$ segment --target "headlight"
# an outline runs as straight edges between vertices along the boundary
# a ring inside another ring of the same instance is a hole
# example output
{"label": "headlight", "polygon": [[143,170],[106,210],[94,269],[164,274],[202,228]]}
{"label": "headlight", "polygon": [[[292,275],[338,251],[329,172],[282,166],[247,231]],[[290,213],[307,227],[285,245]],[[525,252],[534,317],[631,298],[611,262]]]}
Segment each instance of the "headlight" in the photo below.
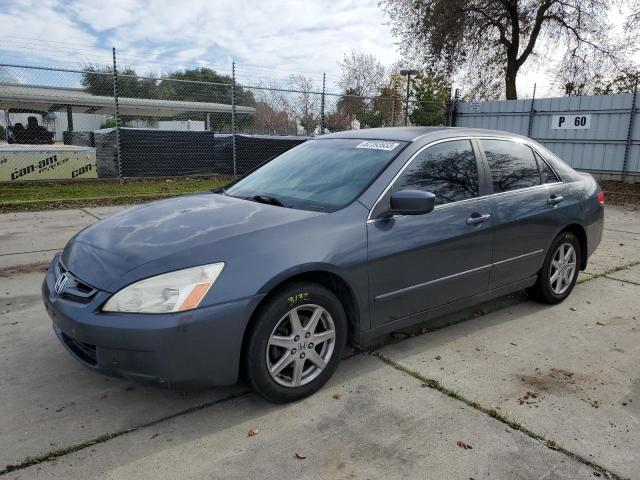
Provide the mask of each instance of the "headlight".
{"label": "headlight", "polygon": [[176,271],[148,278],[130,285],[117,292],[107,301],[102,310],[109,312],[166,313],[189,310],[196,308],[217,279],[225,264],[221,262]]}

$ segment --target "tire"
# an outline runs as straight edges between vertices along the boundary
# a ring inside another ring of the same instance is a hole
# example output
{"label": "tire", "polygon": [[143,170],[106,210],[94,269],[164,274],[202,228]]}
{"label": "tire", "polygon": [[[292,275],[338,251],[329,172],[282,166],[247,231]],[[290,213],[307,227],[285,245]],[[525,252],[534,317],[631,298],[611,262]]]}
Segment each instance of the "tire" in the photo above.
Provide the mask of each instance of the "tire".
{"label": "tire", "polygon": [[532,297],[541,302],[549,304],[558,304],[568,297],[575,285],[579,272],[581,253],[580,244],[576,236],[570,232],[562,232],[553,241],[548,251],[542,268],[540,272],[536,284],[528,291]]}
{"label": "tire", "polygon": [[[270,402],[283,403],[295,401],[311,395],[321,388],[335,372],[342,357],[347,337],[347,320],[342,304],[332,292],[317,284],[309,282],[299,282],[287,286],[274,294],[260,310],[248,337],[245,352],[245,375],[253,390]],[[315,319],[315,327],[309,324]]]}

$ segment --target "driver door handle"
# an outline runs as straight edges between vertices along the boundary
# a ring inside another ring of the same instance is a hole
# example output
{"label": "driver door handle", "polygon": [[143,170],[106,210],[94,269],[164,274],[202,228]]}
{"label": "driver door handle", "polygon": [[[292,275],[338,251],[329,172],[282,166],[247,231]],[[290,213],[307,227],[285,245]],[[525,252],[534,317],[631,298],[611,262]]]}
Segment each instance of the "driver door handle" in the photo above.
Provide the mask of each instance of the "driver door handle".
{"label": "driver door handle", "polygon": [[555,205],[559,203],[565,199],[563,197],[558,195],[552,194],[547,200],[547,204],[551,205]]}
{"label": "driver door handle", "polygon": [[489,220],[491,216],[490,214],[483,214],[473,213],[466,221],[467,225],[477,225]]}

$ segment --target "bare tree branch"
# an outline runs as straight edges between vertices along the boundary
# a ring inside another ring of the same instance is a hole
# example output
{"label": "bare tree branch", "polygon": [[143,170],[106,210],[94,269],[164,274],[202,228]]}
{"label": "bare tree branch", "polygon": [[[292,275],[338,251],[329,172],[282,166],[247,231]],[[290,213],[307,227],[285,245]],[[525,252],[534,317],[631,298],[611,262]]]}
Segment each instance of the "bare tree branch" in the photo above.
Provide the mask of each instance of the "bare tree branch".
{"label": "bare tree branch", "polygon": [[[467,71],[481,71],[501,75],[507,98],[517,99],[516,82],[519,73],[532,57],[543,52],[540,45],[553,44],[555,51],[561,50],[567,60],[578,53],[588,52],[591,57],[600,56],[619,71],[627,61],[625,49],[631,50],[631,34],[627,34],[624,42],[618,41],[615,48],[608,17],[617,0],[380,0],[392,20],[393,31],[402,41],[406,51],[417,54],[424,63],[449,75]],[[640,25],[640,0],[631,0],[633,8],[626,25]],[[491,84],[485,74],[483,82]]]}

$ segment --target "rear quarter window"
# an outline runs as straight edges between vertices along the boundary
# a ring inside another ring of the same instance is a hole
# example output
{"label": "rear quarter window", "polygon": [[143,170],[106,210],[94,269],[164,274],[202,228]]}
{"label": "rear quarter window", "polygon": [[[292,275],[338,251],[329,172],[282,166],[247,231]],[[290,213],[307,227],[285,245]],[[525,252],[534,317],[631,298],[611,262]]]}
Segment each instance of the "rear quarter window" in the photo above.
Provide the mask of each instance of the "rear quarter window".
{"label": "rear quarter window", "polygon": [[550,183],[554,183],[559,181],[558,177],[554,171],[538,153],[535,153],[535,157],[539,168],[541,180],[543,184]]}

